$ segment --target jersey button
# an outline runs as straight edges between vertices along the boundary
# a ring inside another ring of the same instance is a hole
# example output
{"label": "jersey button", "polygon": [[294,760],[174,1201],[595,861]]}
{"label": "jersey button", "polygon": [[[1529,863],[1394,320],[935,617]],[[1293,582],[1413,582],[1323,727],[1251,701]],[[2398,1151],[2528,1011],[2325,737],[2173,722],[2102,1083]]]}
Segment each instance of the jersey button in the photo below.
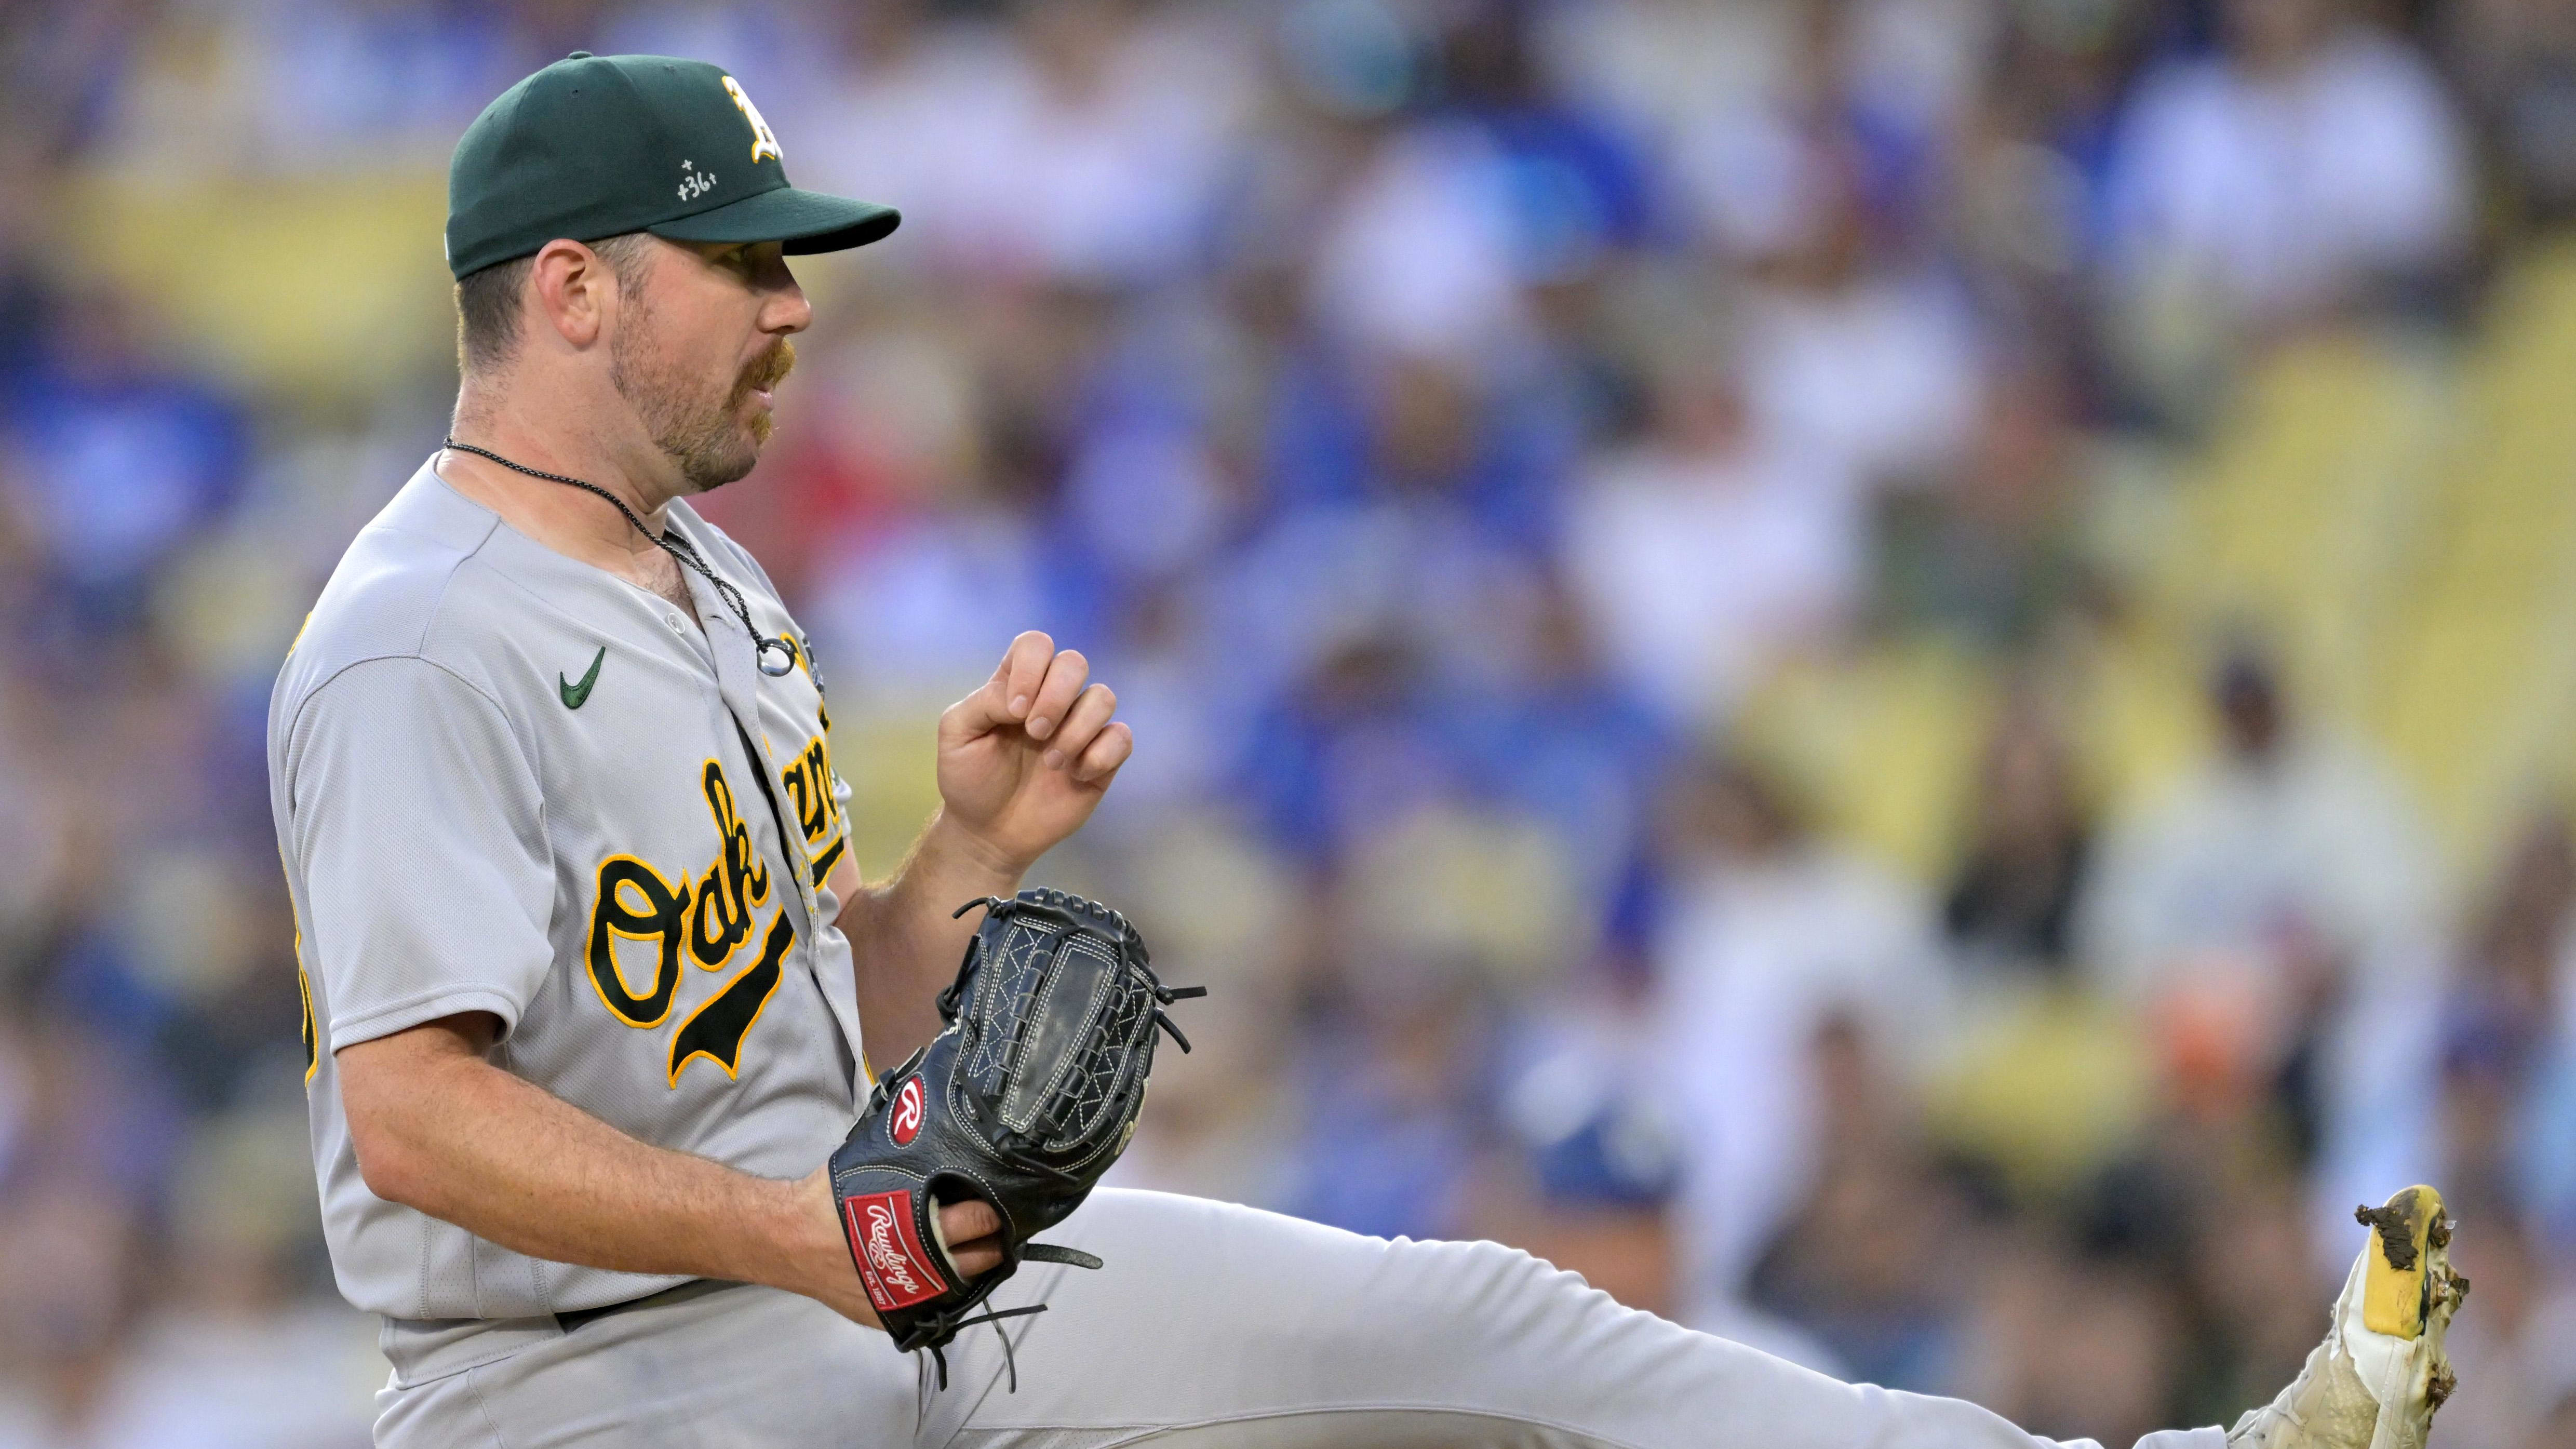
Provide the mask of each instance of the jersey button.
{"label": "jersey button", "polygon": [[674,613],[666,615],[666,623],[676,632],[685,632],[686,626],[680,615]]}

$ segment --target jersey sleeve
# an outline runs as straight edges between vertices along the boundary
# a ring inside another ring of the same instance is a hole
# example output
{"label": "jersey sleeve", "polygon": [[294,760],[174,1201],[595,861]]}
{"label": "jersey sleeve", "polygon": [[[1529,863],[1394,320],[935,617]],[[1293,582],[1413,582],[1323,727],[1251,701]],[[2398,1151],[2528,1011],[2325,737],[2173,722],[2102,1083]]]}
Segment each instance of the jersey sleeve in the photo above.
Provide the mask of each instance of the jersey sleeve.
{"label": "jersey sleeve", "polygon": [[553,952],[547,935],[555,887],[536,770],[497,703],[448,670],[416,656],[369,660],[343,669],[303,701],[287,743],[290,866],[308,922],[308,965],[322,980],[328,1048],[334,1050],[456,1013],[487,1010],[511,1029],[550,973]]}

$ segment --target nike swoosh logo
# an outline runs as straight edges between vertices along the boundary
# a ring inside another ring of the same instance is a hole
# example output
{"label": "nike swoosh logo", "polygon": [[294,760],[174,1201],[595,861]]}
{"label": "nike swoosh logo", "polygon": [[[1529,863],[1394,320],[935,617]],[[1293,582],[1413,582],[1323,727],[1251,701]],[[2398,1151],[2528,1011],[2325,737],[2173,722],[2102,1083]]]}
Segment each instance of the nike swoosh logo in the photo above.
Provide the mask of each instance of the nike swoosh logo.
{"label": "nike swoosh logo", "polygon": [[568,681],[559,673],[559,687],[562,701],[568,708],[577,710],[582,707],[590,695],[604,661],[605,647],[601,646],[582,679],[576,684]]}

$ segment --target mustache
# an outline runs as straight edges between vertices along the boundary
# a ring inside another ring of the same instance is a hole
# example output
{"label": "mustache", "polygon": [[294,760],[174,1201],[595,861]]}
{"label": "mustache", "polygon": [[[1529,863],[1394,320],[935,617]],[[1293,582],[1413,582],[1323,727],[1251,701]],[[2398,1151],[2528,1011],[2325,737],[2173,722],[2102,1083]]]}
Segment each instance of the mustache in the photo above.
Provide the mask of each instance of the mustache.
{"label": "mustache", "polygon": [[745,369],[734,391],[732,401],[741,402],[754,390],[772,389],[793,371],[796,361],[796,351],[791,341],[781,337],[758,359]]}

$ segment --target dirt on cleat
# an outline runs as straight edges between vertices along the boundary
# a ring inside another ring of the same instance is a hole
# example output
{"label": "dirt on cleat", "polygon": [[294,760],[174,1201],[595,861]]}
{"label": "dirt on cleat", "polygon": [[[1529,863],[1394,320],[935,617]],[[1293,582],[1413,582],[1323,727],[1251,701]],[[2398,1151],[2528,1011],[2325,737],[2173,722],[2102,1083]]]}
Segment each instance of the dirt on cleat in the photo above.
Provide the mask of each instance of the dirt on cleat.
{"label": "dirt on cleat", "polygon": [[2437,1226],[2446,1240],[2449,1230],[2437,1189],[2419,1184],[2400,1191],[2379,1208],[2357,1207],[2356,1220],[2375,1231],[2363,1301],[2365,1326],[2372,1331],[2411,1341],[2421,1334],[2433,1287],[2424,1265]]}

